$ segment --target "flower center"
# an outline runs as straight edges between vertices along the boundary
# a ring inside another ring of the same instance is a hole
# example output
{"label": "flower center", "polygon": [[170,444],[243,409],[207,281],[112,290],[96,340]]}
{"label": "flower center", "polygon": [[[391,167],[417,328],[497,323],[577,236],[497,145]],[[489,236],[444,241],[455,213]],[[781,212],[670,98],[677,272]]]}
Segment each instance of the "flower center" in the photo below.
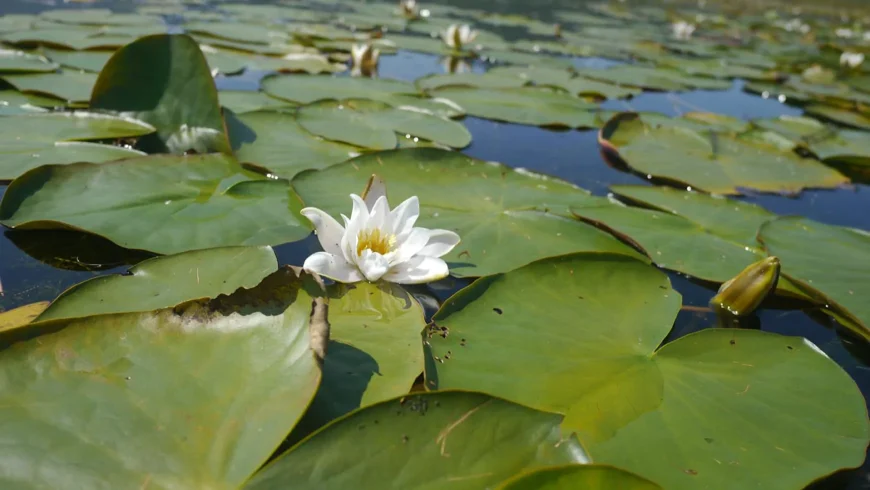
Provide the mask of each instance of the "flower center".
{"label": "flower center", "polygon": [[395,244],[396,240],[395,236],[383,233],[380,229],[363,230],[358,233],[357,255],[361,256],[363,251],[367,249],[380,254],[385,255],[390,252]]}

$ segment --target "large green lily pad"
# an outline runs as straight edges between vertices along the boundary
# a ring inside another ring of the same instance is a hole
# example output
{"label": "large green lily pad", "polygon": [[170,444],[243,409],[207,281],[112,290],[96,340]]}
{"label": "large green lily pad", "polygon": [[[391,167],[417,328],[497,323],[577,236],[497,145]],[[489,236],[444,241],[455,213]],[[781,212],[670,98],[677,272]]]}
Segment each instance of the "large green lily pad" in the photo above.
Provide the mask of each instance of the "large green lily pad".
{"label": "large green lily pad", "polygon": [[870,117],[866,114],[837,107],[819,104],[812,104],[805,107],[805,112],[811,115],[835,122],[847,126],[865,130],[870,130]]}
{"label": "large green lily pad", "polygon": [[626,256],[606,254],[579,254],[540,261],[511,272],[477,281],[448,300],[432,320],[450,336],[429,338],[432,355],[446,360],[426,364],[427,388],[479,390],[538,409],[566,413],[562,428],[575,431],[596,462],[615,465],[659,483],[665,488],[697,488],[744,489],[752,485],[772,489],[800,489],[814,480],[842,468],[855,467],[863,462],[870,434],[864,399],[854,382],[841,368],[805,340],[758,331],[734,329],[707,329],[658,347],[671,329],[681,303],[664,273]]}
{"label": "large green lily pad", "polygon": [[230,90],[220,90],[218,95],[221,106],[229,109],[236,114],[241,114],[249,112],[254,112],[262,110],[285,109],[296,107],[295,103],[277,99],[258,91]]}
{"label": "large green lily pad", "polygon": [[153,132],[154,128],[147,124],[137,120],[87,112],[60,112],[5,116],[0,116],[0,180],[12,180],[28,170],[46,164],[59,164],[83,161],[100,162],[144,155],[137,151],[109,145],[90,143],[69,143],[77,140],[100,139],[133,138]]}
{"label": "large green lily pad", "polygon": [[90,102],[91,108],[116,112],[143,120],[156,127],[161,149],[174,153],[182,153],[191,150],[201,153],[216,151],[227,153],[231,151],[222,116],[215,85],[207,64],[196,42],[186,35],[161,34],[143,37],[117,51],[103,69],[94,87]]}
{"label": "large green lily pad", "polygon": [[616,84],[662,91],[677,91],[693,89],[723,90],[729,88],[731,84],[727,81],[689,75],[675,70],[636,65],[619,65],[604,70],[592,69],[584,69],[577,71],[580,75],[589,78]]}
{"label": "large green lily pad", "polygon": [[412,95],[417,93],[417,89],[411,83],[390,79],[379,79],[344,77],[336,77],[324,75],[276,75],[267,77],[262,82],[261,89],[270,95],[280,98],[304,104],[326,99],[335,99],[339,100],[351,98],[370,99],[388,101],[390,96],[402,94]]}
{"label": "large green lily pad", "polygon": [[191,251],[175,255],[156,257],[140,263],[129,270],[127,274],[99,276],[74,286],[63,293],[38,317],[38,321],[79,318],[89,316],[114,313],[145,312],[174,306],[186,301],[203,298],[213,298],[221,294],[230,294],[240,287],[252,288],[278,268],[277,260],[271,246],[259,247],[230,247]]}
{"label": "large green lily pad", "polygon": [[611,490],[615,489],[628,490],[661,490],[660,486],[636,475],[620,469],[608,466],[588,465],[571,465],[550,467],[532,471],[515,477],[498,487],[499,490]]}
{"label": "large green lily pad", "polygon": [[622,113],[612,118],[601,130],[599,140],[606,151],[617,154],[632,168],[640,173],[683,183],[708,192],[722,194],[738,194],[746,188],[769,192],[796,193],[807,187],[830,188],[849,182],[845,176],[813,159],[800,157],[788,148],[783,148],[782,138],[769,132],[751,131],[735,135],[711,132],[705,133],[681,127],[648,126],[634,113]]}
{"label": "large green lily pad", "polygon": [[[0,223],[18,229],[41,228],[72,228],[100,235],[123,247],[168,254],[190,250],[241,245],[273,245],[298,240],[310,234],[309,224],[298,214],[301,204],[285,180],[252,180],[232,157],[211,154],[192,156],[151,156],[101,164],[81,163],[66,165],[47,165],[29,171],[16,179],[7,189],[0,204]],[[86,191],[90,199],[80,199]]]}
{"label": "large green lily pad", "polygon": [[450,86],[458,86],[484,88],[493,89],[512,88],[521,87],[529,82],[517,76],[506,76],[498,73],[490,72],[484,73],[464,73],[442,74],[429,75],[416,80],[415,85],[422,90],[430,90]]}
{"label": "large green lily pad", "polygon": [[92,89],[97,80],[97,74],[66,70],[62,70],[58,73],[47,73],[12,75],[6,75],[1,78],[22,92],[53,96],[71,103],[87,102],[90,97]]}
{"label": "large green lily pad", "polygon": [[257,164],[270,170],[273,174],[283,178],[289,178],[306,169],[317,169],[341,162],[359,154],[360,148],[323,139],[307,132],[296,120],[295,115],[281,112],[256,111],[240,115],[236,118],[228,118],[228,126],[236,156],[241,162]]}
{"label": "large green lily pad", "polygon": [[[267,490],[288,488],[327,490],[400,488],[410,490],[448,488],[456,490],[490,488],[501,481],[524,470],[559,464],[588,462],[585,452],[573,436],[564,437],[558,426],[562,416],[538,411],[479,393],[442,392],[416,394],[383,402],[357,411],[325,427],[266,466],[244,488],[248,490]],[[361,458],[357,451],[362,444],[371,450],[371,457]]]}
{"label": "large green lily pad", "polygon": [[13,345],[0,353],[2,422],[8,457],[14,456],[16,465],[0,467],[0,481],[9,488],[238,488],[262,465],[301,416],[318,386],[320,371],[310,345],[309,328],[312,300],[298,281],[286,283],[287,299],[272,312],[226,301],[216,310],[206,302],[194,302],[175,310],[109,315],[53,323],[58,332]]}
{"label": "large green lily pad", "polygon": [[364,282],[352,285],[337,284],[329,288],[329,307],[330,339],[322,367],[323,380],[308,412],[299,425],[317,428],[362,406],[367,406],[408,393],[417,377],[423,372],[423,351],[421,334],[426,324],[422,307],[410,294],[399,286],[384,283],[377,285]]}
{"label": "large green lily pad", "polygon": [[854,324],[846,324],[866,339],[870,339],[870,309],[866,299],[869,294],[867,276],[870,259],[870,235],[866,231],[824,224],[800,217],[783,217],[765,224],[759,231],[759,238],[769,253],[780,258],[782,265],[782,272],[807,294],[815,298]]}
{"label": "large green lily pad", "polygon": [[396,109],[386,103],[363,99],[352,99],[341,101],[324,100],[300,107],[297,112],[297,120],[305,129],[313,134],[332,140],[348,143],[358,146],[378,150],[391,149],[397,146],[397,133],[421,138],[456,148],[466,147],[471,141],[471,135],[462,123],[417,110]]}
{"label": "large green lily pad", "polygon": [[544,126],[559,126],[575,128],[597,126],[596,114],[592,110],[597,108],[594,104],[569,94],[554,91],[546,88],[526,87],[499,90],[459,87],[445,87],[431,91],[433,96],[449,99],[463,107],[469,115],[485,118],[522,124]]}
{"label": "large green lily pad", "polygon": [[60,66],[41,56],[16,50],[0,49],[0,72],[5,73],[22,73],[53,72]]}
{"label": "large green lily pad", "polygon": [[510,270],[540,258],[578,251],[609,251],[641,257],[638,253],[608,234],[570,218],[569,207],[595,203],[602,200],[564,181],[526,171],[518,171],[499,164],[477,160],[456,152],[426,148],[415,148],[368,154],[316,172],[303,172],[294,178],[293,185],[307,206],[323,209],[338,219],[340,214],[350,212],[350,193],[360,194],[371,174],[377,174],[385,181],[391,205],[395,206],[413,195],[419,196],[421,211],[418,226],[447,229],[457,232],[462,240],[454,250],[444,257],[455,276],[478,276]]}
{"label": "large green lily pad", "polygon": [[73,68],[95,73],[99,73],[111,57],[114,51],[82,51],[60,50],[44,48],[43,50],[48,57],[53,61],[66,67]]}
{"label": "large green lily pad", "polygon": [[760,127],[775,131],[792,140],[796,144],[806,146],[822,160],[857,165],[865,165],[870,164],[870,138],[867,132],[856,130],[838,130],[811,118],[798,116],[781,116],[777,118],[752,121]]}

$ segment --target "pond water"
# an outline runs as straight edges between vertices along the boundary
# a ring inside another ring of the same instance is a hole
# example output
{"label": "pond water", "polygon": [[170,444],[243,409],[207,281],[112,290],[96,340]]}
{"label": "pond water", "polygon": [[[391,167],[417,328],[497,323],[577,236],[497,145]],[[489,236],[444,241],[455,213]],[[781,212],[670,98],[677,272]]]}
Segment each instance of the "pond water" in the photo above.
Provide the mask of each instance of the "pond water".
{"label": "pond water", "polygon": [[[79,233],[50,231],[22,234],[7,229],[0,238],[0,277],[3,293],[0,297],[0,310],[54,298],[64,289],[96,275],[125,272],[128,266],[150,255],[146,253],[132,255],[109,244]],[[462,121],[472,134],[472,143],[463,152],[476,158],[498,162],[559,177],[601,196],[607,195],[611,185],[649,183],[643,176],[617,169],[605,162],[600,153],[596,130],[555,130],[467,117]],[[844,368],[860,387],[866,400],[870,399],[870,351],[864,343],[855,339],[828,317],[813,310],[797,310],[788,305],[766,305],[744,324],[765,331],[807,337]],[[645,92],[628,100],[608,100],[601,107],[616,111],[645,111],[674,116],[693,111],[711,112],[749,119],[802,114],[801,109],[770,97],[755,95],[744,90],[745,81],[737,79],[728,90],[696,90],[677,93]],[[870,186],[859,182],[833,190],[807,190],[795,197],[750,192],[740,198],[782,215],[800,215],[825,223],[870,230]],[[668,341],[716,324],[714,315],[705,309],[716,288],[669,271],[673,285],[683,296],[684,306]],[[444,73],[441,57],[399,49],[398,54],[382,57],[379,67],[379,77],[412,81],[427,74]],[[870,489],[870,463],[861,468],[832,477],[812,487],[822,489]],[[280,263],[299,265],[309,254],[319,249],[317,241],[312,237],[300,242],[275,247]],[[222,89],[255,90],[264,72],[255,72],[233,77],[217,77],[217,85]],[[0,13],[32,13],[61,6],[6,0],[0,4]],[[429,292],[442,300],[468,282],[460,279],[434,285]],[[576,67],[602,68],[624,62],[597,58],[576,57],[571,60]],[[484,8],[521,13],[528,10],[527,2],[480,3]],[[128,2],[100,2],[121,11],[132,9]],[[485,62],[473,61],[468,69],[483,73],[489,67]],[[0,184],[0,196],[8,187]]]}

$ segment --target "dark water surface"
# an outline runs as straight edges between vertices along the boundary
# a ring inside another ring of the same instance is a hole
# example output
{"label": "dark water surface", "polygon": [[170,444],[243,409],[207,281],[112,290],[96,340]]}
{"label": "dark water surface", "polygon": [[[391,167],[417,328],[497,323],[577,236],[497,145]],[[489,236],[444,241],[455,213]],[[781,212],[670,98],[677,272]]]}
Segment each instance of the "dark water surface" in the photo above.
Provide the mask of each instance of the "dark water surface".
{"label": "dark water surface", "polygon": [[[48,233],[24,237],[7,230],[0,238],[0,275],[5,293],[0,299],[0,310],[38,301],[54,299],[64,288],[96,275],[123,271],[142,256],[129,257],[112,246],[75,233]],[[600,195],[606,195],[610,185],[643,183],[643,177],[622,172],[607,165],[599,154],[595,130],[557,131],[466,117],[464,121],[473,136],[473,143],[464,152],[473,157],[500,162],[560,177]],[[861,342],[853,340],[824,315],[817,312],[778,308],[773,304],[760,310],[745,326],[779,333],[806,337],[839,363],[856,380],[866,398],[870,391],[870,350]],[[602,107],[614,110],[653,111],[671,115],[692,111],[708,111],[747,119],[800,114],[801,110],[771,98],[765,98],[742,91],[743,82],[737,80],[730,89],[723,91],[695,91],[684,93],[644,93],[632,99],[605,102]],[[802,215],[821,222],[870,230],[870,186],[854,184],[846,188],[826,191],[805,191],[797,198],[771,195],[749,195],[742,198],[780,214]],[[400,51],[397,55],[381,57],[380,77],[412,80],[427,74],[444,72],[439,56]],[[706,307],[715,290],[670,272],[674,287],[682,294],[685,306]],[[866,464],[859,470],[840,474],[819,483],[816,488],[835,489],[870,489],[870,466]],[[668,340],[714,325],[716,320],[711,313],[685,310],[680,314]],[[318,249],[317,240],[312,239],[276,247],[280,263],[300,265],[307,255]],[[247,74],[239,77],[219,78],[220,88],[255,90],[260,74]],[[58,8],[64,5],[41,5],[13,0],[0,0],[0,13],[34,12],[44,8]],[[524,1],[499,1],[495,10],[521,12],[529,7]],[[442,299],[462,283],[455,282],[433,286],[432,293]],[[574,59],[576,66],[604,67],[611,63],[607,59]],[[478,61],[469,66],[472,71],[485,71],[486,65]],[[124,1],[121,10],[129,10],[130,3]],[[6,187],[0,185],[0,195]],[[49,259],[52,265],[42,262]]]}

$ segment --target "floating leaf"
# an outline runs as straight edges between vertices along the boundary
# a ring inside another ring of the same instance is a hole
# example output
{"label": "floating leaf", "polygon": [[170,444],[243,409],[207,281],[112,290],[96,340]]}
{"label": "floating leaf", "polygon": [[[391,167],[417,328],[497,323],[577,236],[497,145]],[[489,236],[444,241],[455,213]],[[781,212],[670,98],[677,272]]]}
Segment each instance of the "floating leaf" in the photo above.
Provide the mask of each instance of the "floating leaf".
{"label": "floating leaf", "polygon": [[214,298],[221,294],[229,294],[240,288],[252,288],[278,268],[277,260],[271,247],[227,247],[186,252],[175,255],[157,257],[141,262],[122,275],[111,275],[95,277],[72,287],[59,296],[44,313],[39,316],[39,321],[79,318],[89,316],[116,313],[145,312],[174,306],[186,301],[203,298]]}
{"label": "floating leaf", "polygon": [[135,38],[127,35],[101,35],[98,29],[68,26],[58,27],[36,28],[3,33],[0,38],[9,43],[19,45],[44,45],[76,50],[97,49],[112,49],[117,48],[135,40]]}
{"label": "floating leaf", "polygon": [[534,87],[496,90],[456,87],[447,87],[431,91],[433,95],[451,100],[463,107],[469,115],[485,118],[522,124],[544,126],[559,126],[575,128],[597,126],[596,114],[592,110],[597,106],[572,95]]}
{"label": "floating leaf", "polygon": [[569,218],[568,207],[600,200],[567,182],[522,170],[518,171],[499,164],[477,160],[455,152],[425,148],[418,148],[368,154],[316,172],[304,172],[294,178],[293,185],[307,206],[319,207],[337,218],[350,210],[350,193],[357,193],[372,174],[378,174],[387,184],[391,203],[395,205],[413,195],[419,196],[421,211],[419,222],[422,227],[451,229],[460,235],[462,242],[445,257],[452,274],[459,276],[477,276],[510,270],[540,258],[585,250],[610,251],[640,256],[608,234]]}
{"label": "floating leaf", "polygon": [[567,465],[550,467],[532,471],[515,477],[498,487],[499,490],[611,490],[615,489],[628,490],[661,490],[661,487],[643,478],[618,468],[596,465]]}
{"label": "floating leaf", "polygon": [[450,298],[432,320],[451,334],[445,338],[434,336],[429,340],[433,357],[453,352],[443,363],[426,363],[427,388],[479,390],[539,409],[566,413],[563,428],[576,431],[596,462],[619,466],[671,488],[701,488],[743,489],[749,486],[779,489],[801,488],[830,472],[862,464],[870,433],[863,396],[848,375],[804,339],[742,329],[707,329],[658,347],[669,332],[680,306],[680,295],[672,289],[665,274],[627,256],[604,254],[580,254],[539,261],[509,273],[479,280]]}
{"label": "floating leaf", "polygon": [[87,102],[90,97],[92,89],[97,80],[97,74],[66,70],[62,70],[58,73],[49,73],[14,75],[6,75],[1,78],[20,91],[53,96],[71,103],[82,102]]}
{"label": "floating leaf", "polygon": [[794,193],[808,187],[830,188],[849,182],[844,176],[812,159],[800,157],[787,149],[769,132],[749,132],[733,135],[711,132],[707,134],[680,127],[648,127],[634,113],[623,113],[612,118],[600,132],[599,140],[606,151],[615,152],[632,168],[640,173],[685,183],[708,192],[723,194],[737,194],[745,188],[771,192]]}
{"label": "floating leaf", "polygon": [[844,163],[854,165],[870,165],[870,141],[866,132],[855,130],[838,130],[811,118],[796,116],[781,116],[777,118],[752,121],[758,126],[781,134],[797,144],[806,146],[822,160],[838,163]]}
{"label": "floating leaf", "polygon": [[236,156],[242,162],[255,164],[267,168],[276,175],[288,179],[305,169],[317,169],[341,162],[358,154],[360,150],[356,147],[325,140],[309,133],[296,121],[294,115],[279,112],[257,111],[239,115],[237,118],[228,118],[228,126]]}
{"label": "floating leaf", "polygon": [[268,25],[238,22],[196,22],[185,24],[183,27],[189,32],[193,33],[206,34],[214,37],[252,44],[270,44],[276,41],[287,41],[290,37],[286,32],[275,29],[271,29]]}
{"label": "floating leaf", "polygon": [[[448,487],[455,490],[488,488],[521,471],[556,464],[589,462],[583,450],[573,437],[564,437],[558,427],[562,416],[537,411],[479,393],[442,392],[409,395],[357,411],[327,426],[266,466],[244,488],[248,490],[267,490],[288,488],[327,490],[351,488],[368,489],[390,487],[410,490]],[[378,457],[361,459],[352,449],[364,443]]]}
{"label": "floating leaf", "polygon": [[387,101],[391,95],[406,94],[414,95],[418,91],[411,83],[389,79],[378,79],[303,75],[267,76],[262,82],[262,89],[270,95],[284,99],[304,104],[326,99],[335,99],[339,100],[351,98],[370,99]]}
{"label": "floating leaf", "polygon": [[[7,189],[0,206],[0,223],[20,229],[37,228],[72,228],[98,234],[123,247],[168,254],[197,249],[244,245],[248,246],[273,245],[298,240],[310,234],[309,224],[298,215],[301,204],[286,182],[281,180],[252,180],[231,157],[212,154],[193,156],[151,156],[101,164],[79,163],[67,165],[47,165],[29,171],[16,179]],[[85,190],[91,198],[80,199]]]}
{"label": "floating leaf", "polygon": [[68,112],[64,113],[45,113],[10,116],[0,116],[0,165],[0,180],[12,180],[28,170],[46,164],[60,164],[84,161],[101,162],[144,155],[140,152],[110,145],[88,143],[69,143],[77,140],[100,139],[133,138],[154,132],[154,128],[143,122],[128,118],[85,112]]}
{"label": "floating leaf", "polygon": [[49,301],[43,301],[26,305],[7,311],[0,312],[0,331],[6,331],[26,325],[41,314],[49,305]]}
{"label": "floating leaf", "polygon": [[870,292],[866,278],[870,261],[870,235],[866,231],[824,224],[800,217],[783,217],[765,224],[759,231],[759,239],[770,254],[780,258],[782,265],[782,273],[789,278],[808,295],[815,298],[855,324],[848,326],[865,339],[870,339],[870,306],[865,300]]}
{"label": "floating leaf", "polygon": [[0,479],[31,487],[121,488],[146,484],[158,488],[238,488],[262,465],[303,413],[318,385],[321,373],[310,347],[309,322],[313,302],[298,280],[285,284],[286,296],[275,311],[222,302],[219,310],[204,302],[188,303],[183,309],[101,316],[53,323],[61,331],[11,346],[0,353],[4,438],[15,447],[16,467],[0,467]]}
{"label": "floating leaf", "polygon": [[107,63],[94,87],[90,103],[91,108],[116,112],[143,120],[155,126],[162,148],[172,153],[182,153],[192,149],[199,153],[215,151],[227,153],[231,152],[213,79],[197,44],[189,36],[163,34],[143,37],[117,51]]}
{"label": "floating leaf", "polygon": [[518,77],[504,76],[494,73],[486,72],[488,73],[465,73],[443,74],[430,75],[420,78],[415,81],[416,86],[421,90],[430,90],[448,86],[461,86],[493,89],[521,87],[528,82]]}
{"label": "floating leaf", "polygon": [[15,50],[0,49],[0,72],[5,73],[15,73],[54,72],[59,66],[56,64],[52,63],[44,57]]}
{"label": "floating leaf", "polygon": [[284,109],[296,107],[295,103],[290,102],[277,99],[258,91],[244,91],[220,90],[218,94],[220,104],[238,114],[263,110]]}
{"label": "floating leaf", "polygon": [[96,73],[100,72],[113,54],[113,51],[75,51],[48,49],[42,49],[50,59],[66,67],[78,69]]}
{"label": "floating leaf", "polygon": [[597,80],[634,87],[665,91],[677,91],[693,89],[723,90],[730,87],[730,82],[708,78],[691,76],[673,70],[636,65],[619,65],[604,70],[592,69],[577,70],[581,76]]}
{"label": "floating leaf", "polygon": [[865,130],[870,130],[870,117],[864,114],[831,106],[827,106],[818,104],[810,104],[803,109],[808,114],[848,126]]}

